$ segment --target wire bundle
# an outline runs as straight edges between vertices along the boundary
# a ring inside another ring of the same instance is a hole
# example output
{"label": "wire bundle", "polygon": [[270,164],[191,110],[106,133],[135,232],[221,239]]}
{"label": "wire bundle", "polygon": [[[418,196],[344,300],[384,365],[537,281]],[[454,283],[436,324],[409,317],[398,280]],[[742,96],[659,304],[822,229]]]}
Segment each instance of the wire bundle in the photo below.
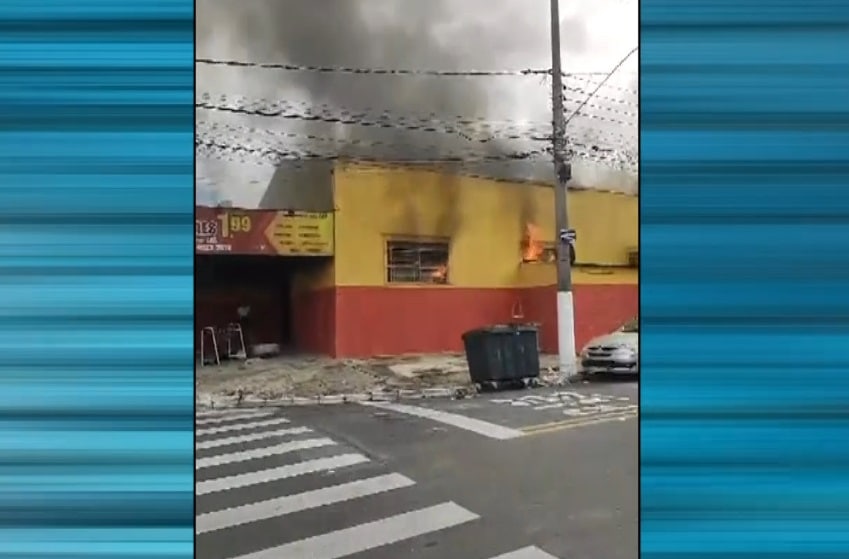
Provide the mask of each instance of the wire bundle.
{"label": "wire bundle", "polygon": [[[398,115],[384,109],[368,107],[356,110],[324,104],[203,93],[195,102],[196,111],[202,114],[253,122],[266,121],[260,126],[201,120],[197,123],[196,148],[197,156],[231,162],[265,165],[295,165],[312,161],[356,160],[394,165],[450,165],[454,167],[522,164],[533,165],[551,163],[551,127],[549,123],[492,120],[485,117],[462,115],[441,115],[434,113]],[[563,84],[563,100],[569,134],[567,156],[630,172],[638,170],[637,132],[638,106],[634,90],[608,84],[608,79],[636,49],[633,49],[611,72],[563,73],[567,77],[584,79],[588,87]],[[452,78],[552,76],[550,69],[486,70],[427,70],[318,66],[200,58],[195,63],[202,65],[266,70],[348,74],[370,76],[423,76]],[[442,136],[432,142],[422,141],[421,134],[449,135],[454,139],[448,142]],[[291,123],[306,130],[277,130],[281,123]],[[398,132],[418,135],[417,142],[406,141]],[[316,125],[330,125],[330,131],[315,132]],[[602,89],[620,92],[619,96],[599,94]],[[360,137],[365,130],[377,131],[368,138]],[[516,149],[507,149],[506,142],[517,142]],[[611,126],[625,129],[612,131]]]}

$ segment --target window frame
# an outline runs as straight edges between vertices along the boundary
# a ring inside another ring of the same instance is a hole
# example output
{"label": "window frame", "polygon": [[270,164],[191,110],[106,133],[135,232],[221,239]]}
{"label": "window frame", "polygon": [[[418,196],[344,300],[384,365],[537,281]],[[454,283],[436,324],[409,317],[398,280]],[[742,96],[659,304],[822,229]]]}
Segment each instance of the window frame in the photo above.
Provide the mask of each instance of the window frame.
{"label": "window frame", "polygon": [[[542,242],[542,247],[541,258],[534,260],[529,260],[525,259],[523,253],[521,260],[521,265],[552,265],[557,263],[556,243],[552,242]],[[526,250],[527,246],[524,240],[521,246],[522,253]],[[545,257],[542,255],[548,255]]]}
{"label": "window frame", "polygon": [[[401,287],[406,286],[420,286],[439,287],[451,285],[451,268],[450,264],[451,254],[451,240],[444,237],[392,236],[384,236],[383,242],[384,256],[384,271],[383,276],[385,285]],[[413,248],[419,249],[424,248],[428,245],[442,245],[445,250],[445,265],[446,271],[444,281],[436,280],[432,274],[438,270],[438,266],[422,266],[421,251],[417,255],[417,262],[414,269],[414,273],[420,280],[392,280],[393,269],[405,268],[404,266],[391,264],[391,255],[393,248],[392,244],[406,244]],[[430,279],[421,279],[426,277]]]}

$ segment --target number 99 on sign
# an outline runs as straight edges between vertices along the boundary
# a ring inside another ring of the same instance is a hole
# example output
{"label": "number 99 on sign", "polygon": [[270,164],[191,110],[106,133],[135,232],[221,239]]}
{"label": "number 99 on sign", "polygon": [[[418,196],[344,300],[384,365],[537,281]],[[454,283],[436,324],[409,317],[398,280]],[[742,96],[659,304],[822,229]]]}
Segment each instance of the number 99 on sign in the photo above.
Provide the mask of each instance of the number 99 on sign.
{"label": "number 99 on sign", "polygon": [[221,225],[221,237],[228,237],[235,233],[249,233],[252,228],[252,222],[250,216],[244,215],[234,215],[227,213],[218,215],[218,219]]}

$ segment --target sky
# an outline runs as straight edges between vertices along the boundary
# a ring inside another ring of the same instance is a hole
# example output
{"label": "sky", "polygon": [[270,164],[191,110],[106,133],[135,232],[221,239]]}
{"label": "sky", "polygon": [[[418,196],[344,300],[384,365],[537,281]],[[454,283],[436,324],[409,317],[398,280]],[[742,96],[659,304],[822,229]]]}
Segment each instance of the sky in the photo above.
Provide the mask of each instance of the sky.
{"label": "sky", "polygon": [[[201,65],[197,67],[197,98],[218,107],[285,108],[287,114],[336,116],[353,111],[366,121],[379,120],[392,126],[383,128],[245,115],[202,109],[197,110],[199,140],[244,148],[270,148],[322,155],[370,156],[387,159],[427,159],[459,155],[472,159],[544,148],[546,143],[532,138],[549,133],[551,85],[548,76],[467,77],[383,76]],[[506,70],[550,67],[549,3],[541,0],[243,0],[229,2],[197,0],[197,57],[202,58],[338,67],[446,70]],[[635,191],[636,183],[638,56],[635,52],[570,122],[566,132],[576,152],[573,162],[575,179],[584,186]],[[608,72],[638,44],[638,5],[636,0],[561,0],[560,5],[562,68],[567,73]],[[256,207],[273,172],[273,161],[255,154],[239,155],[218,147],[200,150],[197,166],[198,203],[211,204],[227,199],[240,207]],[[469,169],[486,174],[547,179],[551,165],[541,156],[536,164],[468,163]],[[567,76],[566,113],[571,114],[603,76]],[[412,130],[405,124],[427,120],[437,131]],[[476,119],[475,125],[456,126],[457,118]],[[585,155],[593,145],[601,149],[591,155],[600,161],[590,162]]]}

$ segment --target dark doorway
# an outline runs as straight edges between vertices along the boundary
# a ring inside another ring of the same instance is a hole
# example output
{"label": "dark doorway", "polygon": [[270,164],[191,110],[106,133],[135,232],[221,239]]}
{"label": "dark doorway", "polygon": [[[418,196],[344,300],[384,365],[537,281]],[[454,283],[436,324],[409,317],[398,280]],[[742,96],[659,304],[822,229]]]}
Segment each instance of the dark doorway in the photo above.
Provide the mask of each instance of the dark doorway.
{"label": "dark doorway", "polygon": [[[205,326],[222,327],[232,322],[243,322],[246,345],[275,343],[284,351],[295,351],[294,342],[297,338],[293,316],[293,291],[296,275],[314,268],[319,259],[307,257],[251,256],[241,255],[197,255],[195,262],[195,312],[198,331]],[[247,317],[240,316],[239,307],[250,308]]]}

